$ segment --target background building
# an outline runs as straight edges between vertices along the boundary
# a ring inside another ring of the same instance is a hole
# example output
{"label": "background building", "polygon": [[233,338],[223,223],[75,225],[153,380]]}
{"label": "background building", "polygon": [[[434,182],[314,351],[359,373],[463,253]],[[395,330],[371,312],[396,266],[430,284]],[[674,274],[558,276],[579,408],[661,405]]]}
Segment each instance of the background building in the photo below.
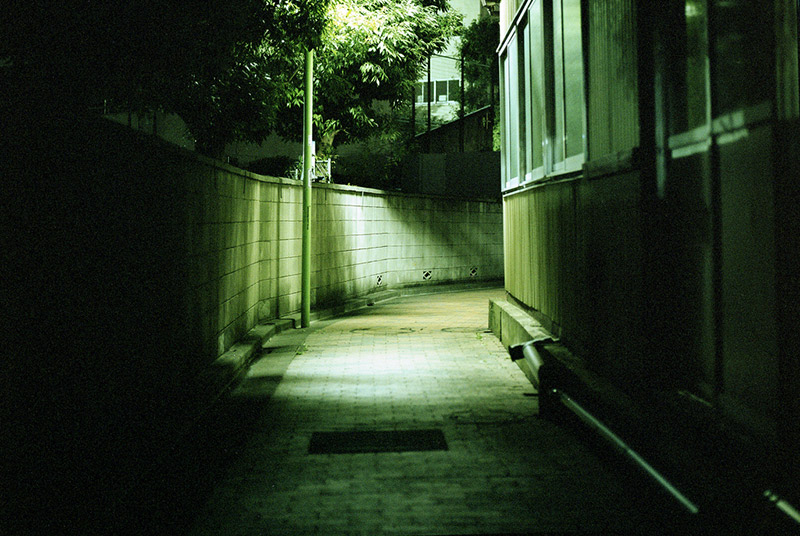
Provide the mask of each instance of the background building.
{"label": "background building", "polygon": [[[415,132],[421,132],[427,130],[427,116],[430,102],[431,127],[435,127],[458,119],[461,97],[461,75],[459,46],[460,40],[457,38],[452,40],[449,46],[444,52],[431,57],[428,69],[416,84],[414,102],[416,109],[415,113],[416,121]],[[463,22],[466,27],[480,16],[484,16],[488,13],[483,6],[481,0],[450,0],[450,8],[463,15]]]}

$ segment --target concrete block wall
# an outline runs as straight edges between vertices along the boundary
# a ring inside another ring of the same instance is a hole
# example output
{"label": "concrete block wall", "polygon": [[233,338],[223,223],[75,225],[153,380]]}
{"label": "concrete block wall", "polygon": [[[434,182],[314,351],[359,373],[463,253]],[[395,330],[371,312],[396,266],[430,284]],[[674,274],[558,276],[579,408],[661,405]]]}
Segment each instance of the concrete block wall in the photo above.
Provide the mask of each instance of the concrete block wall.
{"label": "concrete block wall", "polygon": [[[8,224],[4,239],[4,302],[11,318],[5,324],[0,421],[10,423],[5,435],[20,472],[10,492],[11,504],[22,504],[19,519],[33,518],[46,497],[48,518],[95,519],[100,511],[113,518],[115,505],[125,504],[127,493],[170,447],[246,357],[243,351],[230,351],[254,326],[296,313],[300,310],[301,186],[294,180],[257,176],[195,154],[110,121],[69,117],[8,117],[0,110],[9,135],[0,146],[0,176],[5,178],[3,222]],[[393,193],[335,185],[314,185],[312,307],[316,309],[383,288],[469,279],[472,266],[478,279],[502,278],[502,227],[499,201],[464,201]],[[56,512],[50,499],[79,496],[85,501],[61,500]],[[431,272],[430,280],[423,280],[423,269]]]}
{"label": "concrete block wall", "polygon": [[[185,153],[190,171],[185,176],[186,215],[187,323],[193,331],[191,339],[201,346],[205,361],[218,357],[257,323],[297,313],[301,309],[302,187],[296,180],[259,176],[212,160]],[[352,298],[390,288],[474,280],[503,279],[502,207],[498,200],[460,199],[408,194],[333,184],[315,184],[312,191],[312,309],[335,305]]]}
{"label": "concrete block wall", "polygon": [[322,185],[314,189],[312,215],[314,256],[312,260],[312,304],[322,305],[387,288],[432,284],[475,279],[482,280],[502,278],[502,209],[499,203],[491,200],[458,200],[439,197],[406,194],[338,185]]}
{"label": "concrete block wall", "polygon": [[291,291],[294,275],[299,269],[299,260],[300,222],[298,216],[300,199],[296,194],[296,187],[281,179],[259,180],[237,169],[214,161],[198,158],[198,165],[187,179],[188,210],[186,228],[185,252],[189,269],[187,284],[188,323],[195,332],[191,339],[202,342],[202,353],[209,358],[219,356],[261,319],[278,317],[283,312],[295,310],[299,301],[299,294]]}
{"label": "concrete block wall", "polygon": [[[79,274],[58,286],[44,269],[40,278],[67,302],[82,302],[95,327],[83,331],[99,333],[116,330],[132,353],[149,356],[159,371],[172,371],[182,377],[198,374],[258,323],[299,313],[301,307],[302,187],[298,181],[257,175],[180,148],[106,120],[92,120],[83,125],[58,121],[30,132],[31,142],[20,139],[19,146],[37,144],[53,148],[53,157],[32,167],[28,162],[10,170],[16,174],[27,165],[30,181],[19,180],[20,195],[36,199],[42,191],[53,206],[37,212],[40,203],[21,204],[29,213],[18,221],[53,221],[33,229],[54,244],[49,248],[34,247],[41,239],[19,240],[25,251],[21,258],[47,254],[63,268],[58,272]],[[314,184],[312,196],[312,309],[324,308],[386,288],[503,278],[502,210],[500,200],[452,199],[330,184]],[[53,186],[39,179],[54,176]],[[156,367],[144,366],[157,378]],[[49,258],[39,266],[55,265]]]}

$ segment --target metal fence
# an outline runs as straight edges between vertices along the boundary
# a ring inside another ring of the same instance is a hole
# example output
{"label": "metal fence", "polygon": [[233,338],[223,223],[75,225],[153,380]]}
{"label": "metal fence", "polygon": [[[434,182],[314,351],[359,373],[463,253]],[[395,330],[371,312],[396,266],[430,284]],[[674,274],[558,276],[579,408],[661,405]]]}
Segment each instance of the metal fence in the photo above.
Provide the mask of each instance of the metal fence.
{"label": "metal fence", "polygon": [[[470,113],[496,103],[495,90],[492,80],[491,66],[467,61],[462,58],[442,55],[432,55],[427,64],[424,76],[415,85],[415,90],[411,112],[411,122],[413,126],[413,135],[428,132],[441,126],[453,122]],[[472,78],[478,75],[476,81],[467,82],[465,75],[468,71]]]}
{"label": "metal fence", "polygon": [[[312,182],[323,182],[330,183],[332,175],[332,159],[315,159],[312,172]],[[302,180],[303,166],[301,158],[292,167],[287,173],[289,178],[297,180]]]}

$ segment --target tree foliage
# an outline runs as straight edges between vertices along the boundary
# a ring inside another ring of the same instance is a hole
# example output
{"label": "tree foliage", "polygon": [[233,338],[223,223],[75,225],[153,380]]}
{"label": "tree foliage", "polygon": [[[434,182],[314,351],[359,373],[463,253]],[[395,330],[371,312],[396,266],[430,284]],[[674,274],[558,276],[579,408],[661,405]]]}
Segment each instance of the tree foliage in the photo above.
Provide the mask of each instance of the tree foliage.
{"label": "tree foliage", "polygon": [[[334,0],[329,9],[328,24],[316,54],[315,83],[315,123],[320,152],[327,155],[331,152],[336,139],[346,141],[394,129],[392,109],[412,96],[414,84],[419,78],[428,56],[445,48],[449,39],[461,29],[460,15],[445,10],[448,6],[444,0]],[[281,133],[291,139],[299,136],[297,121],[299,114],[296,106],[290,106],[283,117]]]}
{"label": "tree foliage", "polygon": [[110,101],[136,111],[159,109],[182,116],[201,151],[218,155],[226,142],[236,140],[261,141],[273,129],[291,138],[299,138],[302,99],[303,53],[307,46],[317,49],[316,114],[320,142],[361,135],[379,126],[380,112],[372,103],[378,100],[394,103],[411,94],[411,88],[427,55],[440,50],[460,24],[457,16],[446,12],[447,0],[131,0],[124,2],[98,2],[82,0],[13,0],[0,15],[0,89],[18,105],[29,101],[73,112]]}
{"label": "tree foliage", "polygon": [[489,105],[495,101],[491,91],[498,91],[499,85],[499,75],[496,50],[499,44],[499,18],[495,16],[476,19],[464,31],[461,38],[461,53],[464,59],[464,78],[466,83],[465,98],[465,107],[470,111]]}
{"label": "tree foliage", "polygon": [[329,0],[131,0],[123,2],[102,2],[71,0],[14,0],[0,12],[0,83],[6,94],[15,97],[17,107],[34,103],[72,113],[109,101],[137,111],[157,108],[178,114],[186,121],[193,136],[207,152],[214,152],[226,141],[233,139],[257,139],[270,129],[275,107],[281,102],[282,82],[272,75],[285,70],[300,48],[318,45],[325,26]]}

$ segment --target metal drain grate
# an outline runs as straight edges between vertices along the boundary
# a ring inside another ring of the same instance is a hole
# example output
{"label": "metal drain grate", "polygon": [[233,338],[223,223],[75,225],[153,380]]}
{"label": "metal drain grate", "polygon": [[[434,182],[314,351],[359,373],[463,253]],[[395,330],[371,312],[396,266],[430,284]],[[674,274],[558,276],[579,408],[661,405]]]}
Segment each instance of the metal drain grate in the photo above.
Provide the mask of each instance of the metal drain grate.
{"label": "metal drain grate", "polygon": [[313,432],[307,454],[335,454],[358,453],[395,452],[447,450],[448,448],[443,432],[438,429],[427,429],[425,430],[368,431],[326,432]]}

